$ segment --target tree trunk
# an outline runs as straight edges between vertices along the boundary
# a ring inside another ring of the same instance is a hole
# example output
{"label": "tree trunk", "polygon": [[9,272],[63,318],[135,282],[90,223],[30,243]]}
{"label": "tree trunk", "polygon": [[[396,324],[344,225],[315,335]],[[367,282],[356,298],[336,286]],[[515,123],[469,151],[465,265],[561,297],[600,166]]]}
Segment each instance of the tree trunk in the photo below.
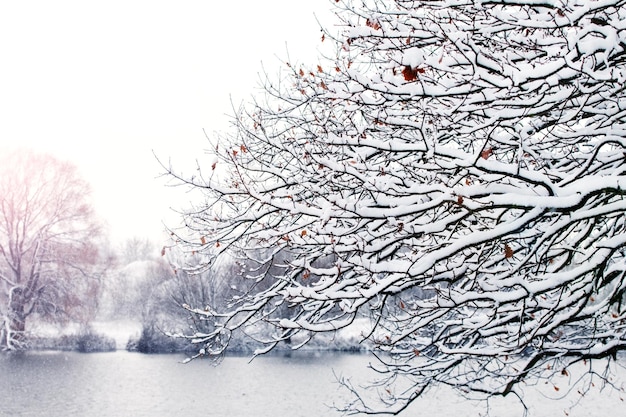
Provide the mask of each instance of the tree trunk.
{"label": "tree trunk", "polygon": [[25,345],[25,323],[26,321],[25,306],[21,288],[15,288],[11,290],[10,302],[7,313],[3,321],[2,328],[0,335],[0,342],[3,350],[14,350],[23,348]]}

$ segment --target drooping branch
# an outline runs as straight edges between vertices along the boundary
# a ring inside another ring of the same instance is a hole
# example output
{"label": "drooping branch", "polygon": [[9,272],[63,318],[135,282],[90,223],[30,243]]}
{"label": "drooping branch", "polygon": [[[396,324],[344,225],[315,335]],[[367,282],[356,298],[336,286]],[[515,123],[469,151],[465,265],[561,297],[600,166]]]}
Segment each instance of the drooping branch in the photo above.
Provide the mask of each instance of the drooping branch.
{"label": "drooping branch", "polygon": [[[328,38],[337,41],[338,57],[307,68],[286,63],[287,75],[278,82],[266,81],[266,101],[259,99],[236,116],[232,133],[221,136],[214,146],[214,162],[193,179],[177,178],[201,191],[207,203],[185,213],[189,236],[180,236],[187,249],[205,255],[207,265],[230,251],[290,253],[283,274],[257,277],[263,284],[221,311],[191,307],[190,311],[213,326],[213,332],[193,334],[194,341],[221,353],[235,329],[267,326],[268,350],[287,338],[334,331],[352,325],[357,317],[370,317],[370,327],[363,332],[372,348],[381,353],[389,381],[404,377],[408,386],[404,394],[382,401],[401,409],[431,386],[442,384],[473,392],[507,396],[522,380],[551,377],[545,367],[556,362],[566,367],[579,361],[609,356],[624,347],[625,227],[626,98],[624,94],[626,41],[624,1],[546,4],[531,2],[370,1],[358,6],[347,0],[337,12],[344,31]],[[375,412],[359,401],[352,411]]]}

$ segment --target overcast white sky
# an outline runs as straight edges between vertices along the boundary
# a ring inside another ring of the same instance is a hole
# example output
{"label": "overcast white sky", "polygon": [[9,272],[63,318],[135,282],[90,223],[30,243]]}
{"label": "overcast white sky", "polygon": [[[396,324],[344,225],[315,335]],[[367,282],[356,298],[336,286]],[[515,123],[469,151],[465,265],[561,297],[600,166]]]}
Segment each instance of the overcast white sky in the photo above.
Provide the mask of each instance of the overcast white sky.
{"label": "overcast white sky", "polygon": [[248,99],[257,87],[262,66],[275,69],[288,50],[292,62],[314,62],[321,35],[315,15],[324,23],[332,23],[328,1],[258,0],[219,1],[199,0],[166,1],[152,0],[62,1],[0,1],[0,149],[12,146],[32,147],[74,162],[92,185],[96,209],[108,224],[114,240],[135,236],[159,237],[163,220],[169,223],[173,217],[169,208],[185,206],[185,195],[165,187],[152,152],[179,165],[189,163],[207,147],[202,128],[209,133],[227,128],[231,97],[237,103]]}

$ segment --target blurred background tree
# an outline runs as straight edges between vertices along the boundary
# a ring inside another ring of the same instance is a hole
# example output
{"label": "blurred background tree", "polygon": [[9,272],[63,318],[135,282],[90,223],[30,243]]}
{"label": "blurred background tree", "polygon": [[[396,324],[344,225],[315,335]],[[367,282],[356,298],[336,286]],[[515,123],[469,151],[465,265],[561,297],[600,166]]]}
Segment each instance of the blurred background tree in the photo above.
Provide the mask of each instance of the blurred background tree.
{"label": "blurred background tree", "polygon": [[23,151],[17,151],[0,155],[0,344],[3,349],[19,349],[25,347],[27,340],[27,323],[32,320],[57,321],[73,321],[86,325],[97,312],[101,279],[109,261],[106,251],[101,251],[102,239],[100,226],[94,214],[90,199],[90,187],[81,177],[74,166],[47,155]]}

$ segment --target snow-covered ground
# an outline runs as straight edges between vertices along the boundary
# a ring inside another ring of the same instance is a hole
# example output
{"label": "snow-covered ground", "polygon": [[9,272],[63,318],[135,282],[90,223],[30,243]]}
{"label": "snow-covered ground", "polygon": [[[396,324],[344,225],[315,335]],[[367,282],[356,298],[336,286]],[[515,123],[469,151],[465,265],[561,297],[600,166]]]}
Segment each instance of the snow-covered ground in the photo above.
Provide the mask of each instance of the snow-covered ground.
{"label": "snow-covered ground", "polygon": [[[122,319],[120,320],[91,322],[91,329],[96,333],[110,337],[115,340],[117,350],[124,350],[128,341],[131,337],[138,337],[141,331],[141,324],[135,321]],[[70,323],[63,325],[58,325],[43,323],[37,323],[30,329],[32,333],[38,336],[51,338],[81,333],[81,326],[77,323]]]}
{"label": "snow-covered ground", "polygon": [[127,343],[130,338],[135,338],[139,336],[141,332],[141,324],[138,322],[130,320],[114,320],[116,321],[96,322],[92,323],[92,327],[96,333],[100,333],[113,338],[115,341],[118,350],[125,350]]}

